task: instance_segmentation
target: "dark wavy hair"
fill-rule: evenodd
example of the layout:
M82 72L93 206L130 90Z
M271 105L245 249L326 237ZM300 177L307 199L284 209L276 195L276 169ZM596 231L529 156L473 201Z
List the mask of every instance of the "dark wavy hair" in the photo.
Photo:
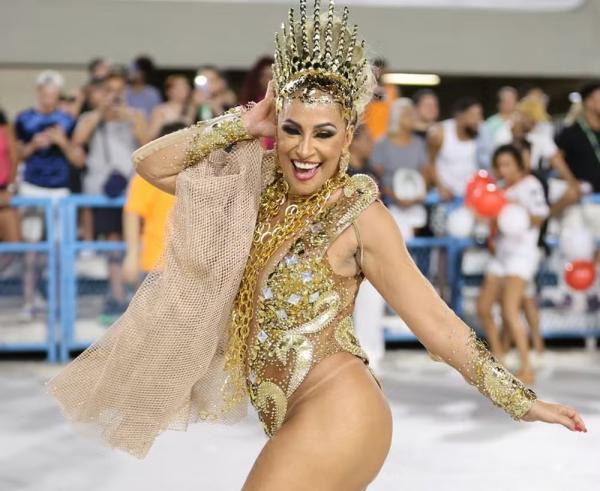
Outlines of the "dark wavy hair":
M264 96L264 90L260 85L261 72L267 67L273 65L274 59L269 56L265 56L258 59L247 74L244 80L240 93L240 104L247 104L250 102L259 102Z
M526 170L525 162L523 158L521 150L512 144L506 144L498 147L494 152L492 158L492 167L497 170L497 160L500 155L504 154L508 154L512 156L516 162L518 167L522 171Z

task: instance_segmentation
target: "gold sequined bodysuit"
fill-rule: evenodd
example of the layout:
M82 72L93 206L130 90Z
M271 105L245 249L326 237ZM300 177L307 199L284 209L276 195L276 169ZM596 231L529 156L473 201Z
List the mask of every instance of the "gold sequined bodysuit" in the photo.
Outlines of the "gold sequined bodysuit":
M289 399L315 365L328 356L341 351L345 351L357 356L368 364L368 359L355 336L352 317L357 290L364 276L361 270L353 277L342 276L334 272L327 259L327 249L344 229L351 225L361 212L378 197L377 185L366 175L356 175L351 178L338 199L325 207L311 222L287 242L271 257L261 275L256 294L255 315L249 341L246 382L251 401L257 411L266 433L270 437L279 429L285 418Z

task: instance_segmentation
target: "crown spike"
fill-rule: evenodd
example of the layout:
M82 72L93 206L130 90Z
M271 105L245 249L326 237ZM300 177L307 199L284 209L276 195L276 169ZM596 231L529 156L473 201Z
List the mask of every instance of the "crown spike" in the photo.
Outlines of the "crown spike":
M334 59L334 65L339 67L342 63L343 59L343 50L346 42L347 32L347 24L349 16L349 10L347 6L343 10L342 18L339 30L338 43L337 48Z
M288 20L290 32L290 36L289 45L291 48L291 52L294 59L298 59L299 55L297 41L297 35L295 18L294 14L294 10L292 7L289 11Z
M306 0L300 0L300 11L302 35L302 57L307 58L309 53L308 38L307 15L307 11Z
M348 66L351 65L353 56L354 56L354 50L355 50L358 31L358 26L355 24L352 31L352 34L350 42L348 46L348 50L347 51L345 64Z
M313 35L313 62L318 62L320 58L320 6L321 0L315 0L314 4L314 8Z
M274 39L275 43L274 59L273 68L274 74L274 78L277 82L281 78L282 60L280 55L279 40L279 33L275 33Z
M332 57L333 33L334 9L334 0L330 0L329 4L326 28L325 31L325 60L329 67L330 63L331 65Z

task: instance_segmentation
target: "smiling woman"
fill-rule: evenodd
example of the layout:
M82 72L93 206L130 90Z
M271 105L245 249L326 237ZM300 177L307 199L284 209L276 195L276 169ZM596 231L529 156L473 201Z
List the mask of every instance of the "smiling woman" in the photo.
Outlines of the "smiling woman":
M348 149L350 144L353 127L347 124L343 118L340 109L334 104L319 104L309 105L295 99L286 104L278 117L277 140L277 157L285 178L290 185L290 194L295 195L310 195L319 189L327 179L331 178L337 171L340 164L340 157L343 155L347 162Z
M141 177L177 195L163 270L149 274L125 315L104 336L48 383L50 388L72 420L97 426L104 441L144 458L159 432L200 420L235 422L244 414L249 398L268 438L242 489L267 491L317 489L361 491L377 476L390 448L392 428L389 405L354 332L352 317L357 289L366 277L415 333L435 360L448 362L472 385L516 420L557 422L574 431L586 427L575 409L538 400L535 393L497 362L472 331L446 306L412 261L396 224L380 201L377 185L368 175L346 175L346 156L353 130L371 96L371 74L363 43L357 43L357 28L348 29L348 9L338 19L331 4L323 17L317 0L310 20L304 0L300 1L300 19L292 12L277 42L273 80L261 102L153 141L133 153ZM258 139L276 136L277 150L264 152Z

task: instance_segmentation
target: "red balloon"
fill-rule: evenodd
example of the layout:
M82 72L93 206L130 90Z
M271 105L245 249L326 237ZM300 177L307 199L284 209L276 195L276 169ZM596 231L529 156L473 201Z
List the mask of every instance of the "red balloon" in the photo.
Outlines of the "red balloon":
M565 269L565 281L570 287L576 290L585 290L589 288L594 284L596 277L596 270L595 263L592 261L577 260L566 264Z
M470 178L465 191L464 201L466 206L470 207L474 207L476 199L483 194L487 185L495 182L492 176L490 176L486 170L480 170Z
M479 215L490 218L498 216L501 210L506 204L507 200L503 192L494 184L487 184L484 189L481 195L476 197L474 204L474 208Z

